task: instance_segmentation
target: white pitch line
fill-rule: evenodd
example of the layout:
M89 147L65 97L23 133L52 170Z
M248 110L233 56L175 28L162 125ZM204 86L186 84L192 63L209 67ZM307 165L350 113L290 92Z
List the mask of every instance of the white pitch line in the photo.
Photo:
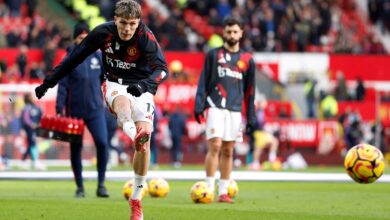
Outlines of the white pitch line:
M255 171L233 171L231 178L240 181L306 181L329 182L352 182L352 179L347 174L341 173L317 173L295 172L277 172ZM70 171L4 171L0 173L0 180L14 179L19 180L73 180L73 173ZM169 180L202 180L206 177L204 171L148 171L148 179L152 178L159 177ZM107 180L125 181L133 177L133 171L107 171L106 176ZM83 179L97 179L97 171L83 171ZM386 174L381 177L377 182L390 182L390 175ZM217 173L216 178L219 178L219 173Z

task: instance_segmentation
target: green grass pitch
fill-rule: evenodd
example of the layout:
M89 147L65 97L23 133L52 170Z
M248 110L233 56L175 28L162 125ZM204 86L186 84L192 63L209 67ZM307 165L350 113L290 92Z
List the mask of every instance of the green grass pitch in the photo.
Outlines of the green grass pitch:
M169 181L171 190L166 199L145 197L143 201L145 220L185 220L208 219L222 220L293 219L301 220L308 219L349 219L353 220L366 219L390 219L390 185L385 183L376 183L368 185L361 185L351 182L345 183L293 182L238 182L240 190L235 204L195 204L190 200L189 191L194 181ZM0 180L0 220L58 220L62 219L73 220L110 220L129 219L129 207L122 194L123 182L106 182L111 195L109 199L100 199L95 196L96 183L88 180L85 184L87 192L86 198L76 199L72 197L75 189L73 181L20 181Z

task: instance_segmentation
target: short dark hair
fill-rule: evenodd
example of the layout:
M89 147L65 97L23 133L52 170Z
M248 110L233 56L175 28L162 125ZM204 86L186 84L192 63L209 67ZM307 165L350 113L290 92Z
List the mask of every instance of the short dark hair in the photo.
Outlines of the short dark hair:
M223 20L223 27L237 25L242 29L243 27L243 22L241 18L240 17L236 17L231 15L227 15Z
M115 8L115 16L126 18L137 19L142 17L142 12L141 7L139 3L133 0L121 0L117 2Z

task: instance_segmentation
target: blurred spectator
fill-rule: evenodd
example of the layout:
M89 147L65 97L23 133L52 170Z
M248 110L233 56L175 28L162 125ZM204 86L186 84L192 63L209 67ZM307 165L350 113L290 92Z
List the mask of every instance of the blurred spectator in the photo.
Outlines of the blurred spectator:
M363 82L361 78L362 77L357 77L357 85L355 89L355 96L357 101L361 101L364 100L366 92L366 90Z
M361 124L360 121L353 121L350 125L346 127L345 132L345 139L347 146L348 150L349 149L358 144L362 142L363 138L363 132L361 128Z
M385 49L381 42L380 38L375 33L371 33L369 34L363 38L362 45L362 52L366 54L383 54L385 53Z
M289 51L290 43L292 39L292 31L293 31L290 23L289 22L287 17L285 16L283 16L277 29L276 36L275 41L276 39L275 46L275 51L280 52L285 51Z
M59 29L58 25L53 22L49 21L46 21L46 25L44 26L44 30L46 37L47 37L50 39L59 41L58 40L56 37L58 37L60 33L60 29Z
M256 111L256 122L254 128L254 129L246 131L246 135L248 135L250 139L249 142L250 147L249 151L247 155L246 161L248 166L254 162L254 155L253 155L255 147L255 138L254 133L257 131L261 131L264 129L265 119L265 109L267 106L267 101L263 100L262 101L258 101L255 103Z
M383 10L381 3L382 3L382 0L368 0L367 2L369 17L370 22L374 24L379 20Z
M10 15L13 17L18 17L22 14L21 13L22 0L6 0L7 2L7 4L10 10Z
M0 61L0 72L1 76L7 72L7 63L5 59L3 57Z
M21 29L17 28L19 27L12 26L11 29L11 31L6 35L7 45L9 47L18 47L22 42L21 33L20 35Z
M32 17L34 16L36 8L38 2L37 1L39 0L25 0L27 8L27 16Z
M0 1L0 17L5 17L9 15L9 9L7 5L2 1Z
M177 23L176 21L176 25L174 28L173 34L169 35L169 40L168 44L165 49L167 50L178 51L182 51L187 49L189 45L185 31L185 23L182 21L178 21Z
M324 35L326 35L330 29L331 28L332 20L332 15L329 3L328 1L317 1L319 5L318 6L319 14L321 18L321 23L319 29L319 34Z
M46 169L42 164L38 163L39 157L39 153L36 141L36 130L40 122L42 115L42 110L33 102L32 95L28 93L24 97L25 106L22 111L21 122L22 126L26 133L27 137L27 141L28 145L22 159L26 160L29 155L31 156L32 163L31 165L33 169Z
M17 151L21 152L25 150L25 145L23 140L21 137L21 110L24 104L23 100L13 92L7 94L9 99L14 101L10 102L9 101L1 103L1 128L3 129L4 139L4 143L2 143L4 150L4 155L9 158L14 158L18 155L13 154L13 152ZM22 143L19 141L22 140Z
M72 44L72 38L70 33L68 32L61 32L61 37L59 42L58 45L59 48L69 48Z
M216 26L218 27L222 26L222 18L218 16L218 11L214 8L210 8L209 13L208 20L208 24L212 26Z
M322 118L327 119L331 119L336 117L338 113L338 104L336 98L330 93L326 94L325 92L321 91L321 98L320 109L322 114Z
M156 38L160 41L160 47L165 48L168 43L168 37L166 33L166 26L169 22L169 19L162 19L158 9L152 8L148 14L144 15L145 19L145 22L147 22L149 27L153 33L154 33ZM171 25L168 25L168 29L171 28ZM153 21L155 22L150 22Z
M384 24L384 28L388 31L386 32L390 32L390 0L383 0L383 5L382 20Z
M207 43L205 38L202 36L197 36L195 44L195 48L200 51L203 52L205 52L207 48L206 47Z
M279 132L275 132L275 134L274 135L262 130L256 130L253 135L254 135L254 144L255 146L253 154L253 161L248 167L249 169L254 170L260 170L261 168L260 163L261 155L265 148L269 147L268 161L272 163L275 162L277 155L277 151L279 146L279 142L278 140L279 136Z
M29 75L30 79L34 80L37 79L44 79L45 73L44 75L43 68L43 63L41 62L32 62L31 65L30 71Z
M23 46L20 46L19 54L16 59L17 64L20 72L20 77L23 79L25 77L26 69L28 61L27 58L28 47L25 45L21 45Z
M33 21L29 27L29 29L26 42L29 47L34 48L44 48L46 41L45 31L36 23Z
M267 107L267 101L265 100L261 100L263 101L257 101L256 104L256 123L255 128L256 126L257 130L263 130L266 120L265 116L266 118L265 110Z
M321 1L317 0L305 1L294 1L276 0L268 1L250 0L246 1L228 0L215 0L211 1L201 0L188 0L181 1L166 0L161 1L168 10L168 16L160 12L161 8L151 7L145 14L145 21L159 40L162 48L170 50L194 50L203 51L205 42L210 40L210 33L220 34L221 19L228 14L243 17L243 21L249 21L244 29L245 35L242 40L244 48L249 51L330 51L354 53L363 53L367 51L371 53L383 53L384 46L377 38L365 39L355 33L367 27L360 28L353 24L342 22L342 15L349 17L351 13L358 13L355 7L340 7L343 2L335 1ZM112 13L114 5L112 1L105 0L93 1L89 0L88 4L98 4L102 16L109 20L113 17ZM197 13L196 17L188 19L182 13L190 11ZM78 12L74 12L72 8L64 4L74 17L79 17ZM171 37L178 29L179 42ZM386 8L386 3L381 2L379 8ZM381 20L387 21L383 18L385 13L381 13ZM184 35L180 29L186 30ZM200 20L203 25L197 25ZM336 44L334 38L338 38ZM204 30L213 30L211 32Z
M44 72L46 73L52 70L53 68L53 64L55 55L57 48L55 40L49 40L51 41L47 42L46 46L43 51L43 60L45 65Z
M349 124L353 124L352 123L357 121L361 121L361 117L360 113L358 109L353 109L353 110L349 112L348 117Z
M20 132L22 127L21 118L21 109L18 108L16 103L12 103L8 112L7 111L6 119L8 122L7 133L13 136L13 137L20 136ZM15 95L13 94L14 95L10 95L11 99L11 100L15 100Z
M349 107L347 107L344 112L340 113L338 119L338 121L343 128L344 130L349 124L349 116L351 113L351 108Z
M316 89L317 81L315 80L306 80L304 87L305 94L307 107L307 117L310 118L315 118L316 116L316 104L317 106L316 99L317 99L316 94Z
M26 11L26 14L30 18L23 17L19 15L15 17L7 17L7 5L2 4L3 1L0 1L0 16L5 18L1 20L0 27L0 31L3 33L0 37L0 47L9 47L14 48L18 47L23 44L24 44L31 48L42 48L51 40L55 39L55 44L59 44L59 47L64 48L70 44L62 44L69 37L69 33L66 31L60 31L59 27L54 23L50 21L46 21L40 15L36 14L35 10L37 4L37 0L24 0L24 7L20 8L20 15L22 11L24 16ZM13 4L19 2L20 0L10 1ZM6 44L3 43L4 39L6 40Z
M188 4L187 4L190 9L194 9L195 10L201 15L207 15L209 8L214 8L212 7L211 7L213 3L210 2L212 1L204 0L188 0Z
M356 44L355 40L351 40L352 36L352 34L348 33L347 30L341 29L337 37L334 47L334 52L337 53L356 53L358 52L355 44Z
M276 158L276 153L278 142L271 134L264 131L265 119L265 110L267 106L267 101L263 100L264 101L258 101L254 104L256 104L256 121L254 129L250 131L247 131L247 135L249 135L250 139L250 151L247 156L247 160L248 168L253 170L257 170L261 169L260 162L261 153L265 147L271 146L269 153L269 160L273 162Z
M373 123L372 123L370 131L371 131L372 135L372 137L370 141L369 139L369 144L376 146L383 152L381 153L385 153L386 149L387 149L385 139L385 130L383 125L381 121L379 120L378 120Z
M230 13L232 9L228 1L229 0L218 0L218 3L216 5L216 9L218 13L218 16L222 19L229 14L230 14Z
M345 81L343 73L340 71L338 72L337 73L337 81L334 93L334 95L337 101L345 101L349 99L349 97L347 89L346 81Z
M171 156L172 163L175 168L177 168L181 167L182 153L182 147L183 137L187 134L186 123L186 119L185 115L181 112L181 107L177 106L174 112L170 115L169 122L169 127L172 141Z

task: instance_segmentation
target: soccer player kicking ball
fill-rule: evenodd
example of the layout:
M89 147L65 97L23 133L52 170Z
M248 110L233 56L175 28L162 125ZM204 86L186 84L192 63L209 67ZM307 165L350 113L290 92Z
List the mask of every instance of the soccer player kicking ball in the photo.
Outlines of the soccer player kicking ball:
M84 40L63 60L61 64L53 69L53 73L47 76L41 85L35 89L36 96L40 98L44 96L48 89L54 87L60 79L81 63L86 57L98 49L102 51L105 74L105 81L102 86L103 94L110 108L117 118L118 124L129 137L134 141L136 151L134 157L133 164L135 175L133 193L129 201L131 208L131 220L142 220L143 216L141 204L141 193L145 183L150 157L150 135L153 130L154 104L153 98L158 86L168 75L168 68L163 54L156 39L151 31L141 20L142 13L141 6L134 0L121 0L116 3L114 21L107 22L94 28Z
M206 124L206 135L208 142L208 151L205 159L206 173L206 183L214 193L215 178L214 178L216 171L219 165L221 177L219 183L219 191L218 202L235 203L227 194L230 176L233 164L233 149L236 140L242 138L241 121L242 101L246 103L247 130L253 128L256 120L254 104L255 66L251 55L240 49L239 42L243 34L242 25L240 18L229 16L224 19L223 27L224 46L213 49L207 53L202 73L199 80L196 96L195 107L194 112L196 120L200 123L200 118L205 110L208 109L208 114Z

